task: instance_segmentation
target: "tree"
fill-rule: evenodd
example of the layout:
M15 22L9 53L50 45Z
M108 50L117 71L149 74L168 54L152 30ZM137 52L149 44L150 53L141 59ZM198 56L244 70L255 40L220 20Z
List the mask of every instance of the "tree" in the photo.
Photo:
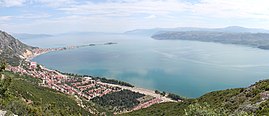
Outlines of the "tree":
M211 116L227 116L228 114L227 115L227 110L223 109L213 108L211 108L209 104L205 103L202 104L196 103L189 105L187 109L183 109L185 110L185 115L194 116L208 116L206 115Z
M157 90L155 90L156 95L157 94L160 94L161 92Z
M172 93L169 93L167 97L168 97L174 100L181 100L184 99L180 96Z
M166 92L164 91L161 93L159 93L163 96L167 95L166 94Z
M6 95L8 89L11 84L12 79L10 78L12 77L6 76L5 77L0 79L0 96L2 97Z
M3 60L2 58L0 66L0 72L4 71L7 65L6 60Z

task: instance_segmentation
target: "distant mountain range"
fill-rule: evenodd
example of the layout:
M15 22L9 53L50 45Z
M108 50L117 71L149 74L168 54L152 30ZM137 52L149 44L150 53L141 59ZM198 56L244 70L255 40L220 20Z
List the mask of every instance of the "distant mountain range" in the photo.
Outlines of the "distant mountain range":
M23 33L13 33L12 35L16 38L20 40L31 39L45 38L62 36L70 36L70 35L72 36L77 35L81 36L82 35L86 36L89 35L109 35L107 34L111 35L120 34L122 33L116 33L100 32L90 32L84 31L86 32L68 32L64 33L52 34L39 34Z
M187 27L170 28L161 28L145 29L138 29L125 32L124 34L132 34L147 35L152 36L152 35L160 33L170 31L168 32L174 31L178 32L179 31L202 31L215 32L219 32L236 33L269 33L269 30L254 28L246 28L238 26L228 26L230 27L220 28L203 28Z
M21 39L27 39L40 38L52 37L54 35L44 34L35 34L21 33L13 33L15 34L11 34L16 38Z
M249 46L264 49L269 49L269 30L254 28L247 28L236 26L229 26L231 27L219 28L199 28L187 27L169 28L165 28L143 29L139 29L125 32L124 34L131 35L143 35L150 36L155 39L160 40L191 40L207 42L215 42L227 44L236 44Z
M214 42L227 44L231 44L244 45L257 48L265 49L269 49L269 33L251 33L246 32L244 33L226 32L222 32L202 31L187 31L185 32L180 31L176 32L165 32L156 34L151 37L158 40L191 40L207 42Z
M23 59L29 56L30 55L32 55L32 51L35 47L30 46L25 44L21 42L17 39L14 38L14 37L7 33L2 31L0 31L0 59L4 59L7 60L8 63L12 65L18 65L20 59Z

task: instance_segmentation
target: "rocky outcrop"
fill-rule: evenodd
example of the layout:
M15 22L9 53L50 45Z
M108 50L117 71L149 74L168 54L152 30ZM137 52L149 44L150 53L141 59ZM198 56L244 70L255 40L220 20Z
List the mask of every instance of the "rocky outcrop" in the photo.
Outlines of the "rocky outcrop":
M14 38L14 37L7 33L2 31L0 31L0 59L5 59L9 64L14 65L18 65L21 59L24 59L33 54L32 51L36 47L32 47L25 44L21 42L17 39Z

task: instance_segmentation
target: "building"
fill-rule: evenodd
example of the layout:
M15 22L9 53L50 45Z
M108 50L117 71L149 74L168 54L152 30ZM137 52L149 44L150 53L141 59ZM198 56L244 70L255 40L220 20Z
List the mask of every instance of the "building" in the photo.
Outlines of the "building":
M37 67L37 63L35 62L30 62L30 69L36 69Z

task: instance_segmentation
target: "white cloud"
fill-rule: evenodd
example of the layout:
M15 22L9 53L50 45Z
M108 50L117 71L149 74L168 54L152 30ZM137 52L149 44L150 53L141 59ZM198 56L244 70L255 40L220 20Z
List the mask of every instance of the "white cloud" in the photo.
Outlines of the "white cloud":
M156 15L150 15L144 18L148 19L153 19L157 17Z
M26 30L30 31L48 32L81 31L124 31L137 28L173 27L188 26L197 27L221 27L233 25L236 25L248 27L269 28L269 1L265 0L203 0L193 3L188 2L181 0L109 0L106 2L96 2L73 0L27 0L32 3L27 5L33 5L37 4L46 6L49 10L57 11L57 14L53 12L40 14L37 10L37 13L27 12L29 14L21 14L17 16L9 17L0 17L0 21L5 19L5 25L1 26L8 26L8 29L17 31L17 32ZM10 21L10 19L24 19L31 23L18 23ZM19 5L25 4L24 0L14 0L17 1L21 1ZM3 0L0 0L0 6L3 6ZM52 29L55 25L57 27Z
M187 9L184 7L187 7L185 3L178 2L177 0L131 0L129 1L122 0L114 2L116 1L102 3L98 3L88 2L84 4L77 5L73 5L58 9L70 14L85 15L100 15L119 16L129 16L139 14L156 14L160 15L167 14L173 12L184 10Z
M0 22L3 21L7 21L11 19L11 16L0 16Z
M267 0L209 0L202 0L194 4L182 1L176 0L110 0L110 2L98 3L88 2L84 4L79 4L67 6L58 8L68 14L75 15L92 15L113 16L117 17L122 16L132 16L136 15L141 14L156 16L160 15L165 16L176 15L180 16L181 15L194 15L202 17L219 18L260 18L269 19L269 5L268 7L269 1Z
M59 7L73 4L78 3L74 0L33 0L31 1L37 3L41 4L46 5L50 7Z
M77 0L0 0L0 6L3 7L16 7L28 4L28 5L32 5L37 4L43 5L51 7L57 7L69 5L77 3L79 3L75 1Z
M200 15L208 17L228 18L262 18L269 19L269 5L268 7L269 1L267 0L201 0L201 2L197 4L192 5L190 10L192 10L196 15Z
M0 8L1 6L4 7L10 7L21 6L27 1L25 0L0 0Z
M15 19L25 19L23 20L27 19L25 20L34 19L39 19L48 18L52 15L44 13L39 13L37 14L23 14L18 16L14 16Z

